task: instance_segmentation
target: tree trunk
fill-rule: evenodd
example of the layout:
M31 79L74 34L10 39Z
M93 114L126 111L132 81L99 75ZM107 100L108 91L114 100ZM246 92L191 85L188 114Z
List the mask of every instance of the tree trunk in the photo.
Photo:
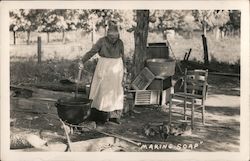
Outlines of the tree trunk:
M216 41L219 41L220 37L220 31L219 27L216 27L215 30L215 35Z
M16 45L16 33L17 32L13 31L13 37L14 45Z
M163 40L167 40L167 29L165 33L164 29L162 29Z
M221 32L221 38L224 39L226 34L225 35L225 31L223 29Z
M133 72L132 70L132 74L133 78L141 71L144 66L144 62L146 58L146 53L147 41L149 25L149 10L137 10L136 13L137 19L136 21L137 25L134 32L135 45L134 58L134 66L135 68Z
M48 31L47 33L47 43L49 43L50 42L49 33Z
M65 31L63 29L62 36L62 41L64 45L66 41L65 40Z
M27 45L31 44L30 43L30 31L27 31Z

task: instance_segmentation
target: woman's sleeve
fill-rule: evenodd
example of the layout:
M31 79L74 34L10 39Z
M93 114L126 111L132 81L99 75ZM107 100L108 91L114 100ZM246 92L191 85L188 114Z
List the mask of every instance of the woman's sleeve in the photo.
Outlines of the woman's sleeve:
M102 39L99 39L96 44L94 44L92 48L83 56L82 61L84 63L87 61L93 56L97 53L100 52L102 44Z

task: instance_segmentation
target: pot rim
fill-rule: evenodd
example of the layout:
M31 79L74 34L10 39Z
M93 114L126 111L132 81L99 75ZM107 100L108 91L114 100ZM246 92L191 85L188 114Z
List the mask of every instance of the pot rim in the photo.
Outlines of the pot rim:
M78 99L79 100L74 102L75 97L74 99L74 97L61 97L63 98L59 98L55 104L58 109L61 106L69 106L74 107L72 106L79 107L84 107L82 106L90 104L92 103L92 99L83 98L79 97L76 98Z
M152 59L147 59L146 62L149 63L162 63L171 62L175 62L175 60L171 58L167 59L163 58L154 58Z

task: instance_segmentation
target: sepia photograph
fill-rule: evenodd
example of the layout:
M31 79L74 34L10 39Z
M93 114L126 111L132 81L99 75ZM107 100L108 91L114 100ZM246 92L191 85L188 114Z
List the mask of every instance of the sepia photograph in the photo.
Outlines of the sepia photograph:
M149 152L159 152L163 154L175 152L223 152L242 154L242 146L249 148L242 139L242 129L248 130L244 136L249 135L249 120L246 116L249 111L249 65L249 51L245 50L243 37L248 41L249 31L245 34L242 26L245 15L242 4L235 7L201 7L185 8L157 7L136 7L130 6L126 8L101 6L96 2L97 7L58 7L28 7L23 6L7 7L5 14L6 24L1 33L5 33L4 38L8 45L6 49L7 64L5 76L8 83L2 83L3 74L1 74L1 90L8 88L8 92L1 91L1 110L3 105L8 105L6 120L1 119L8 131L7 135L9 144L5 147L10 154L21 153L26 155L35 152L63 152L63 154L70 152L114 152L107 154L134 152L141 154ZM9 94L2 98L2 93ZM7 96L9 101L4 101ZM242 121L242 115L246 121Z

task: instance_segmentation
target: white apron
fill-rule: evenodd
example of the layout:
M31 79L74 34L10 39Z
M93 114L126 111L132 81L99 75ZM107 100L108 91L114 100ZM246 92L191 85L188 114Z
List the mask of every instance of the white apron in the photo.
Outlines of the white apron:
M93 100L91 107L97 109L101 111L109 112L117 110L122 110L123 108L123 98L124 96L122 84L123 76L123 63L122 58L110 58L100 57L97 64L92 81L91 86L89 98Z

